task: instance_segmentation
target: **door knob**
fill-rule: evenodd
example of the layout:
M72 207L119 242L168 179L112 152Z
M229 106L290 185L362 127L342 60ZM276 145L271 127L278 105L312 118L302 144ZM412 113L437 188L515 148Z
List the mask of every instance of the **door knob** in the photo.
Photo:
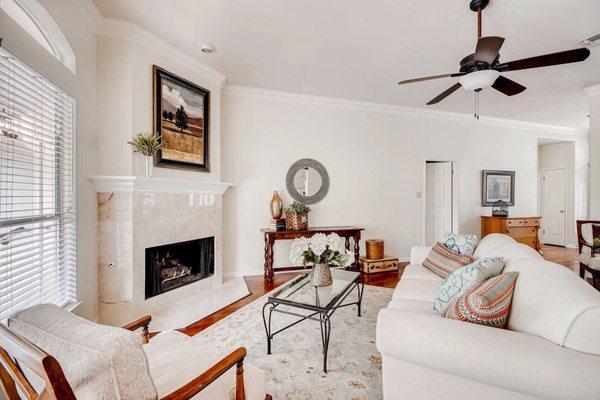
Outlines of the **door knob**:
M558 212L563 213L564 213L564 210L561 210Z

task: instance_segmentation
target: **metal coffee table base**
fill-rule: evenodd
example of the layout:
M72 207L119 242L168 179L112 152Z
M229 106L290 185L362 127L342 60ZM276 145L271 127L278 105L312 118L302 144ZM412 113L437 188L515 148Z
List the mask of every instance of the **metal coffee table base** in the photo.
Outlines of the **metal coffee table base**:
M292 327L305 320L310 320L320 322L322 345L323 343L323 372L327 373L327 359L331 329L331 318L337 309L348 306L357 305L357 313L359 318L361 315L361 310L362 298L364 290L364 284L360 283L354 283L336 304L329 308L323 309L306 305L271 299L263 306L263 320L266 332L267 340L267 354L271 355L271 342L274 336ZM271 328L271 319L273 312L276 312L299 317L299 319L288 325L273 332ZM312 311L312 313L307 315L290 311L278 309L279 305L284 305L307 310ZM358 298L356 302L342 304L356 286L358 293ZM268 308L268 319L265 312Z

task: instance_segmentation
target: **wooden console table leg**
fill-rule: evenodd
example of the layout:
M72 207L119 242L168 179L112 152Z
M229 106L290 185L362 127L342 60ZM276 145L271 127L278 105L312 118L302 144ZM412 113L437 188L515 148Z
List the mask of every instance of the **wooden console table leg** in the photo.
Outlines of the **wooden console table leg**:
M265 259L264 270L264 275L267 279L268 282L273 282L274 273L273 266L273 258L274 254L273 247L274 242L270 238L268 235L265 235L265 242L264 255Z
M361 235L360 231L357 231L354 236L354 256L355 260L354 267L355 269L360 270L360 263L359 265L360 257L360 249L359 244L361 236Z

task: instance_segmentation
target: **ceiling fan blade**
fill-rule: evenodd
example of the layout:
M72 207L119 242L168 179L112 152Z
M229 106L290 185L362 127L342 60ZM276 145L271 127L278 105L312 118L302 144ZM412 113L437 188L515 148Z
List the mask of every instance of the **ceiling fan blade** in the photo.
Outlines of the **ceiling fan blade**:
M404 84L413 83L430 80L452 77L456 77L464 75L466 73L459 72L457 73L447 74L432 76L413 79L401 81L397 84L401 85Z
M495 89L508 96L512 96L520 93L526 90L526 88L518 83L500 75L492 86Z
M504 38L500 37L492 36L487 37L481 37L478 41L474 58L474 63L485 63L489 65L493 63L497 56L505 40Z
M433 99L429 102L428 101L427 105L431 105L436 104L440 102L460 88L461 88L461 84L457 83Z
M499 64L494 68L501 72L513 71L551 66L579 62L586 60L590 54L590 50L586 48L581 48L572 50L555 53L524 59Z

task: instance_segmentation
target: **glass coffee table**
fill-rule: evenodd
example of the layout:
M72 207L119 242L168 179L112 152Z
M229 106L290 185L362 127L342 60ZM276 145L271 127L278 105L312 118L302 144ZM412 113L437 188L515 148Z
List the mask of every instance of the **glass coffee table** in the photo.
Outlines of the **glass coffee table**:
M271 342L274 336L303 321L308 320L316 321L320 323L323 348L323 371L327 373L327 357L331 328L331 317L339 308L353 305L357 305L357 315L361 317L361 306L364 289L364 284L360 282L360 273L338 269L331 269L333 281L332 285L325 287L315 287L310 284L310 273L305 273L295 278L276 291L269 295L267 303L263 306L263 318L267 339L267 354L271 354ZM272 313L280 313L299 317L294 322L273 332L271 326ZM357 288L357 301L351 302L345 302L346 298ZM287 306L283 310L281 306ZM298 308L298 312L292 310ZM309 312L300 312L302 310Z

